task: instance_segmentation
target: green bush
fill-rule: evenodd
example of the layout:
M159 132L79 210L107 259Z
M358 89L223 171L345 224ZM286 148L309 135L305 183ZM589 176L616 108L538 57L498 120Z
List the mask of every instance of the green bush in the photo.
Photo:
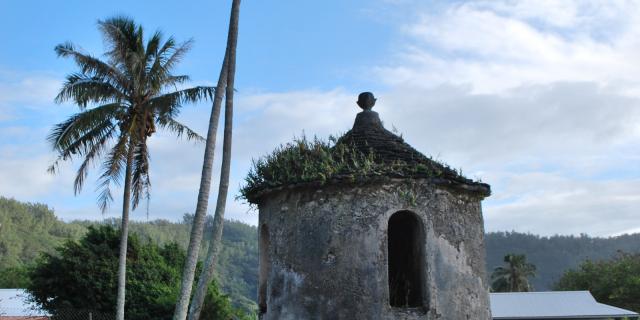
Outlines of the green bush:
M57 248L55 254L43 254L29 273L31 281L27 288L37 303L54 316L63 311L71 309L82 310L92 310L103 313L112 313L115 308L119 236L119 231L109 226L89 227L87 234L79 241L69 241ZM180 276L185 256L184 252L176 243L170 243L160 247L153 243L140 241L136 235L132 234L129 239L127 254L127 270L126 313L127 319L170 319L179 292ZM228 297L220 294L215 283L212 283L205 304L208 314L202 313L204 319L234 319L244 317L240 312L232 308Z
M555 285L553 290L586 290L590 291L597 301L603 303L635 311L640 313L640 254L634 254L620 253L614 259L608 260L592 261L588 260L584 262L576 269L566 271Z

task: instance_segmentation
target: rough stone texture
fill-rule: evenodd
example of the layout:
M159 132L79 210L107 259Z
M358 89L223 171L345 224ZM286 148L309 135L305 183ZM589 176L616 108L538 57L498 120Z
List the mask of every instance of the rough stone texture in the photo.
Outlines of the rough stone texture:
M319 187L300 187L277 190L262 198L259 204L259 226L268 230L269 247L261 243L261 254L269 264L268 272L261 275L261 282L266 282L266 312L261 315L262 319L461 319L491 320L484 262L483 222L480 202L484 195L447 188L428 179L391 179L359 185L346 185L336 184ZM423 224L425 262L423 268L424 308L393 308L389 305L387 236L388 220L394 213L404 210L414 212Z
M474 187L480 192L489 195L489 186L483 183L473 181L462 176L450 168L430 159L409 145L400 137L389 131L384 128L377 112L367 110L357 114L353 128L342 136L337 143L351 145L364 154L373 153L376 162L391 164L398 161L405 163L412 166L423 166L427 171L427 175L439 177L453 183L466 185Z
M382 178L405 178L409 179L422 178L429 178L438 185L459 189L463 192L469 192L485 197L490 195L490 185L469 179L445 165L429 158L412 147L401 138L384 128L377 112L366 110L357 114L353 128L337 140L336 145L347 145L354 148L364 155L371 156L373 161L378 165L389 166L400 165L406 169L410 168L407 173L400 170L391 170L380 175L360 176L358 172L343 172L333 175L329 174L323 181L313 181L301 182L305 184L319 186L331 184L339 184L350 183L354 175L359 177L355 180L374 180ZM288 183L280 181L274 185L265 184L255 186L244 195L249 202L255 204L262 202L261 198L266 197L272 192L297 186L295 181L300 179L283 178L278 180L292 180Z

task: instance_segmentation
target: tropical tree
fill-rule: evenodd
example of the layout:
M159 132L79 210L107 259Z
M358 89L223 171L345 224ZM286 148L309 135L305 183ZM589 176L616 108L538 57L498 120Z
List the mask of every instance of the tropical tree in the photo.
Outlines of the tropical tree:
M228 69L225 99L225 119L223 145L223 151L221 172L216 207L214 215L214 220L208 252L205 260L205 264L199 279L197 287L190 307L188 316L189 320L198 320L202 311L209 284L213 280L214 268L217 264L222 242L222 238L224 219L229 183L231 159L233 112L233 103L236 62L236 48L237 44L240 0L234 0L232 4L231 18L229 31L228 60Z
M640 254L636 253L634 254L619 252L613 259L607 260L587 260L583 262L576 268L565 271L563 275L553 287L554 290L587 290L591 292L598 302L614 305L615 306L640 312Z
M528 278L535 276L536 266L527 262L525 254L507 254L504 258L505 266L496 267L491 276L491 288L493 292L527 292L532 290L532 287L529 282Z
M240 0L233 0L226 49L214 97L208 130L199 191L195 215L190 236L190 242L188 247L187 258L183 272L181 293L178 300L174 314L173 320L182 320L186 318L196 269L196 265L202 237L210 190L216 136L220 113L222 98L226 93L225 108L225 123L223 149L223 159L217 205L215 213L213 234L209 252L201 280L193 301L189 315L189 319L198 319L202 308L202 303L207 291L207 284L211 278L216 257L219 251L223 226L223 220L229 180L233 110L233 101L236 53L238 29ZM204 287L200 287L203 282Z
M197 134L176 120L180 107L184 104L212 98L215 88L202 86L179 90L175 89L189 81L189 76L172 74L173 69L191 47L191 40L179 44L172 36L165 40L161 32L157 31L145 42L143 28L128 17L117 16L97 23L107 46L106 61L83 52L70 43L59 44L55 49L59 57L72 58L81 70L68 76L55 100L58 104L70 100L79 106L80 112L54 127L49 137L49 141L59 156L49 169L53 174L57 171L60 162L76 158L83 158L74 180L74 190L76 194L81 191L90 167L103 156L102 172L98 180L99 195L98 200L100 208L104 212L112 200L111 185L120 183L124 177L120 249L118 269L118 289L116 315L117 320L124 320L126 260L128 227L130 207L136 208L142 198L149 199L150 184L149 173L149 152L146 141L156 132L156 125L179 136L185 135L188 139L205 140Z
M117 283L116 266L118 262L120 236L118 230L108 225L89 226L87 233L80 240L69 240L56 248L55 252L42 254L29 272L30 282L27 288L36 303L53 315L54 319L80 319L80 315L91 313L103 316L94 318L113 319L113 305L116 299L115 290ZM186 253L175 243L168 243L160 246L150 241L145 241L132 232L129 236L128 254L129 258L127 284L128 289L126 309L127 319L134 320L169 320L177 293L181 267ZM246 319L248 315L232 307L230 299L220 292L216 283L212 281L206 302L207 310L206 317L212 319Z

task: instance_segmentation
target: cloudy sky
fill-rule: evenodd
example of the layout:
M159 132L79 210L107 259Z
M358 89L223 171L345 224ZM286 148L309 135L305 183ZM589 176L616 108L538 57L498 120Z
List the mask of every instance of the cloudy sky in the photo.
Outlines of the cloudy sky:
M546 235L587 233L598 237L640 231L640 1L444 1L390 0L260 1L244 0L242 6L238 55L236 115L231 190L226 217L255 224L258 215L234 197L253 159L302 134L323 137L349 130L358 109L354 103L360 91L373 91L378 98L377 110L388 129L396 128L413 147L491 185L494 194L483 203L487 231L512 230ZM76 162L65 165L56 177L45 172L55 155L44 140L52 126L78 111L72 104L55 105L52 101L65 75L76 70L71 61L55 58L54 45L70 40L96 56L105 51L95 21L116 14L131 15L150 32L158 28L180 40L194 39L196 44L176 72L192 75L193 85L215 84L224 51L229 1L149 2L110 1L97 3L76 0L60 2L3 1L0 7L0 36L4 44L0 53L0 196L49 204L64 220L118 217L119 197L104 215L97 209L95 183L88 183L82 193L74 197L72 185ZM150 140L152 192L149 217L179 221L184 213L194 211L204 147L160 132ZM184 106L180 119L204 135L210 104ZM133 213L133 219L146 220L144 207Z

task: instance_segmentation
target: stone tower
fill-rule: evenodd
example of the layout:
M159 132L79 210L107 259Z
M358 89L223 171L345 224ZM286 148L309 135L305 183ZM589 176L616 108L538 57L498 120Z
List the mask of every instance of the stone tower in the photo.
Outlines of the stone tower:
M357 151L370 161L368 168L336 173L321 181L280 180L276 183L258 185L245 192L245 198L259 208L260 268L259 281L259 302L261 319L402 319L491 320L485 265L484 234L481 201L491 193L489 185L464 178L454 170L423 155L383 127L378 114L371 109L376 101L371 93L362 93L357 103L365 110L357 115L352 129L338 139L334 148L341 145Z

